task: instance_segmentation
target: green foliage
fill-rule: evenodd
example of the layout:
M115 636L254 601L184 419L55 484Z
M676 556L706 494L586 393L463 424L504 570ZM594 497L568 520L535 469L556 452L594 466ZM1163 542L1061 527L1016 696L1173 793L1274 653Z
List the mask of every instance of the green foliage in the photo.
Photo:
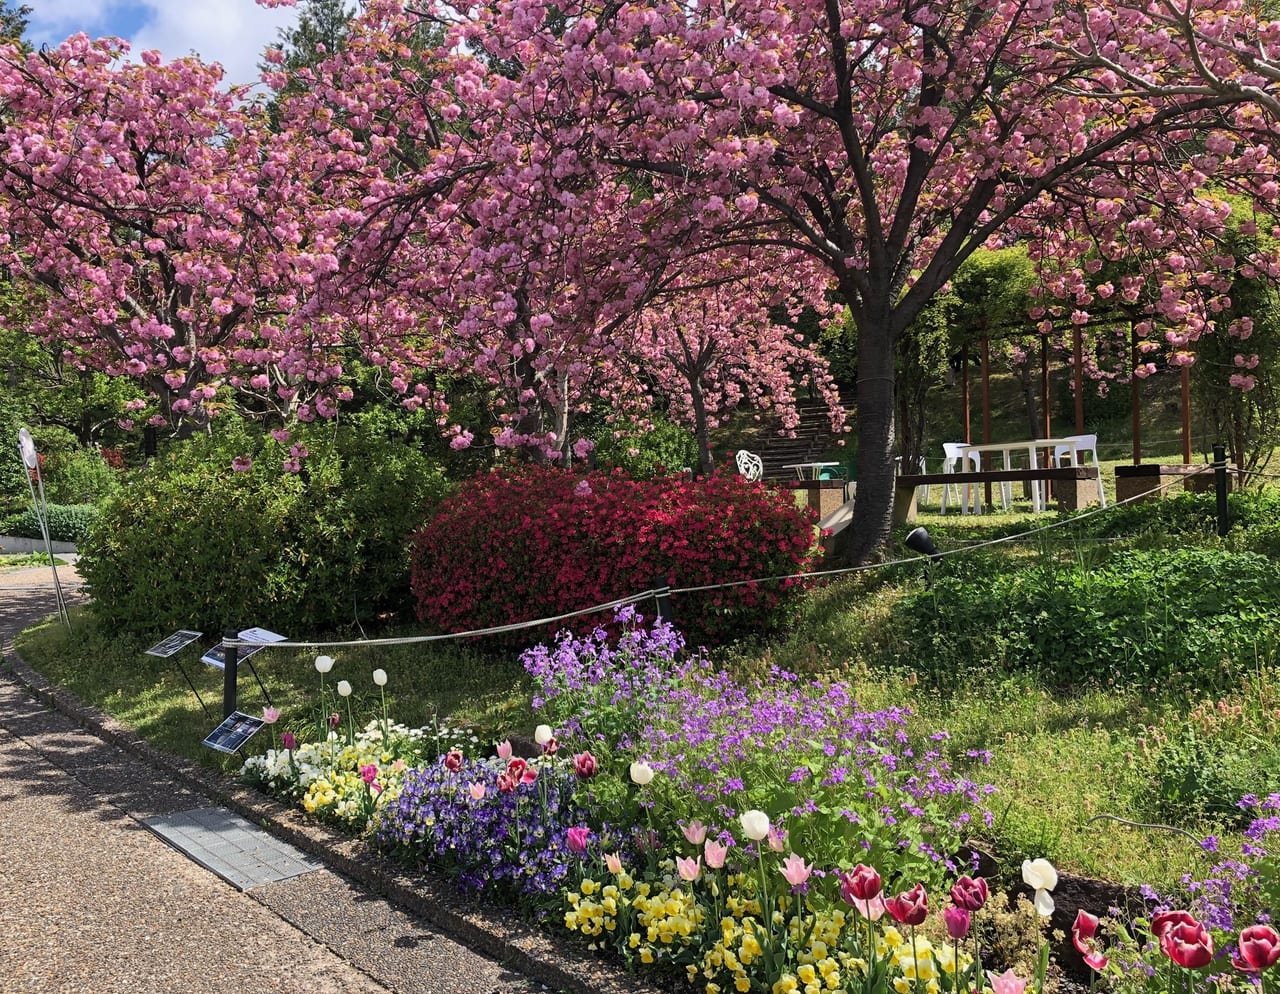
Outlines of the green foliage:
M1146 545L1185 545L1187 540L1216 542L1216 495L1211 492L1175 492L1156 500L1135 502L1110 508L1105 515L1093 515L1071 528L1073 534L1094 538L1121 538ZM1268 488L1233 492L1227 496L1231 530L1227 537L1249 549L1265 552L1269 534L1273 534L1275 523L1280 520L1280 490Z
M106 463L99 452L91 449L78 449L46 461L43 472L46 496L50 502L91 504L100 502L120 489L120 474Z
M47 507L47 522L51 541L80 544L85 540L98 515L98 507L90 504L63 505L50 503ZM33 508L29 508L12 515L0 522L0 533L23 538L38 539L42 537L38 519Z
M341 426L317 425L296 434L290 443L254 438L235 426L221 426L219 437L193 440L135 476L129 489L105 505L100 525L82 548L81 568L102 619L131 631L184 627L221 632L225 627L261 624L296 636L403 608L409 601L407 536L426 508L443 497L443 475L412 447L389 439L362 421ZM292 443L310 449L299 474L279 471ZM255 457L251 471L234 472L231 457L249 452Z
M652 424L648 430L628 431L616 436L612 431L603 430L596 434L596 455L598 467L605 470L620 468L634 479L650 479L665 472L678 472L683 468L697 466L697 447L695 438L691 432L655 414L651 416Z
M6 502L27 498L28 487L25 467L16 446L18 433L23 425L17 406L7 395L0 395L0 507Z
M1088 682L1158 682L1206 689L1237 680L1280 634L1280 565L1256 554L1185 548L1118 553L1098 567L1061 565L1045 559L1035 566L1013 570L976 559L963 568L943 568L931 589L907 595L894 605L890 625L901 635L896 648L898 659L932 672L944 683L963 678L978 666L1036 672L1050 685L1067 686Z
M1155 763L1156 817L1176 824L1193 823L1208 816L1240 828L1250 820L1250 814L1239 807L1239 799L1250 794L1264 796L1280 790L1280 744L1260 737L1231 735L1206 736L1193 724L1179 724L1161 742Z

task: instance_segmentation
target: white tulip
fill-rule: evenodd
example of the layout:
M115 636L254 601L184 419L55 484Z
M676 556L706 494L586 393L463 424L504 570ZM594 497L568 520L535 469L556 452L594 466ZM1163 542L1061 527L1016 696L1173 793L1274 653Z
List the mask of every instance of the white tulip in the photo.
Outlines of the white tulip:
M387 684L388 680L386 672L383 669L379 668L374 670L372 675L373 681L378 687L383 687Z
M1033 889L1050 891L1054 889L1058 882L1058 875L1056 869L1047 859L1041 858L1034 860L1024 860L1022 867L1022 874L1024 882Z
M337 691L340 696L345 697L349 697L352 693L352 686L347 680L340 680L337 685Z
M533 738L537 745L543 746L554 737L552 728L546 724L539 724L535 729Z
M646 762L640 761L631 763L629 770L631 780L639 786L644 786L652 781L654 774L653 770Z
M1058 880L1057 871L1047 859L1040 858L1035 860L1024 860L1022 867L1022 874L1024 882L1035 890L1033 904L1038 914L1047 918L1053 914L1055 907L1053 899L1049 892L1056 887Z
M744 834L753 841L761 841L768 836L770 829L770 822L768 817L763 811L752 809L741 814L740 821Z
M318 672L322 674L328 673L332 668L334 664L333 658L327 655L321 655L316 657L315 662L315 667Z

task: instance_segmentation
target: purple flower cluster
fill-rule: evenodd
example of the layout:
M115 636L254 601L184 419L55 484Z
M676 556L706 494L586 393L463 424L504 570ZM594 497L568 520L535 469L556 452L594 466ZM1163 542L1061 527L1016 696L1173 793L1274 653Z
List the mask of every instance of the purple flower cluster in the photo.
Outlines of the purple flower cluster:
M464 760L456 773L442 763L406 772L399 796L384 808L373 836L374 845L382 851L452 874L464 890L477 891L490 887L505 888L524 895L549 895L555 893L579 859L568 847L568 829L580 823L583 816L573 803L573 776L562 770L545 766L535 782L505 792L498 788L498 777L507 767L496 760ZM481 798L474 797L473 784L485 787Z
M809 855L821 856L825 844L833 861L847 857L850 842L897 865L925 864L939 874L959 845L966 825L977 815L990 820L982 802L993 789L956 775L943 752L951 736L938 730L916 745L907 728L908 710L897 708L873 711L860 708L847 683L805 680L775 667L766 679L745 683L719 671L701 653L680 660L682 640L673 627L660 621L647 630L630 607L618 618L628 626L614 644L603 629L582 640L564 634L554 646L531 649L521 659L538 684L536 702L565 734L632 752L659 771L667 796L682 798L679 806L717 826L726 841L740 811L760 807L784 823ZM988 752L969 753L969 760L989 761Z
M1255 815L1243 834L1242 859L1224 858L1217 861L1202 878L1184 874L1182 881L1192 899L1190 911L1208 927L1231 933L1255 923L1271 921L1273 903L1280 889L1280 794L1272 794L1263 799L1249 794L1237 802L1240 808ZM1201 842L1205 852L1217 853L1218 840L1212 836ZM1166 903L1146 887L1143 897L1156 898L1158 911L1165 909Z
M744 685L700 659L686 671L684 684L667 692L642 731L643 750L650 763L677 787L711 808L723 824L731 823L741 809L792 798L785 810L773 810L816 856L821 841L858 835L867 851L897 852L896 862L913 853L955 872L946 855L959 847L959 834L975 814L987 817L982 802L995 789L956 775L937 744L950 738L943 733L931 735L918 750L907 730L908 711L897 707L873 712L860 708L845 682L801 681L792 674L775 669L768 680ZM781 780L789 789L774 787Z
M544 711L563 735L574 737L588 745L599 743L631 749L642 715L661 701L667 689L682 678L688 665L676 662L685 645L681 634L661 619L648 628L633 606L625 606L616 613L615 622L622 630L614 641L602 627L581 638L562 632L553 646L540 645L525 651L520 658L525 669L536 682L532 704L535 710Z

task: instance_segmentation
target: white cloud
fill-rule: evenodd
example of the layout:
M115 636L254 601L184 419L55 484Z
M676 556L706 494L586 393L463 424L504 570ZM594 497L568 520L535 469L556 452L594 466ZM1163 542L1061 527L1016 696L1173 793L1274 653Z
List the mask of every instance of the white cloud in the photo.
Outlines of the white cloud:
M41 0L31 19L30 37L33 42L54 44L80 30L95 37L105 34L121 34L130 43L134 56L146 49L158 49L166 61L196 52L205 61L222 63L229 83L248 83L257 81L257 68L263 48L277 40L278 28L296 23L297 11L292 8L265 9L252 0L61 0Z

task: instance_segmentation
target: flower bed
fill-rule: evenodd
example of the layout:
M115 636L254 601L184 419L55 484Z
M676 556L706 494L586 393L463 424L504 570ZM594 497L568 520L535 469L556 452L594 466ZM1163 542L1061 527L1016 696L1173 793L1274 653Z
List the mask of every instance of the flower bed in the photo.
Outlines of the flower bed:
M356 731L350 710L351 686L341 679L332 698L324 680L334 661L320 656L320 698L307 743L286 732L280 747L245 763L245 777L260 787L367 837L370 845L393 858L451 875L465 892L487 891L522 904L543 921L636 968L683 977L699 990L815 994L821 991L1020 994L1050 977L1047 932L1057 874L1045 859L1024 862L1023 879L1035 899L998 897L956 857L968 829L986 820L987 787L956 775L947 763L944 731L917 741L900 710L865 711L840 682L802 681L782 671L747 683L715 671L701 654L685 654L678 632L624 610L616 621L621 634L568 635L526 653L522 660L537 684L536 755L518 756L506 741L489 753L464 731L405 729L382 716ZM1165 905L1133 924L1080 911L1070 940L1096 975L1115 991L1243 990L1280 960L1280 940L1266 920L1280 889L1267 845L1280 826L1280 796L1261 801L1244 862L1224 861L1205 881L1187 881L1194 900L1189 910Z

